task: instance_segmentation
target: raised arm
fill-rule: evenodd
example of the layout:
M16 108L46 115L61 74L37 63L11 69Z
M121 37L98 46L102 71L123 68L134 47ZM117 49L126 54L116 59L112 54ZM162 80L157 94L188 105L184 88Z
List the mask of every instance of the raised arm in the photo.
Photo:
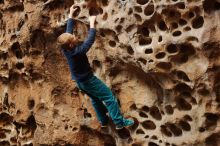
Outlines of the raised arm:
M73 4L70 8L70 11L67 22L66 33L71 33L72 35L73 31L74 24L73 15L74 13L77 9L78 8L73 6Z
M90 27L88 35L86 39L83 43L83 44L77 47L76 48L75 53L85 53L90 49L93 44L95 40L96 33L95 24L96 16L91 16L89 17L90 23Z

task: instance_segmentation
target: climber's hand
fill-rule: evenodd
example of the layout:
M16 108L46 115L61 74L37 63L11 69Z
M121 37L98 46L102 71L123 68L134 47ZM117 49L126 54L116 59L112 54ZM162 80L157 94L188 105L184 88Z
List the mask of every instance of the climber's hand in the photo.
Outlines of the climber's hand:
M70 7L69 19L70 18L72 18L74 13L74 12L79 8L73 5Z
M95 26L96 16L90 16L89 18L90 24L90 28L95 28Z

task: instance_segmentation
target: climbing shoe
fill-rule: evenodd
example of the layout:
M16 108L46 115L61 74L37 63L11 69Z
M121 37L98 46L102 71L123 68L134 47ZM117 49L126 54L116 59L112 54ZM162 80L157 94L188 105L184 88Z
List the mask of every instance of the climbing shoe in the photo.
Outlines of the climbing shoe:
M134 123L134 121L129 119L124 119L122 123L123 124L116 125L116 129L119 130L125 127L129 127L133 125Z

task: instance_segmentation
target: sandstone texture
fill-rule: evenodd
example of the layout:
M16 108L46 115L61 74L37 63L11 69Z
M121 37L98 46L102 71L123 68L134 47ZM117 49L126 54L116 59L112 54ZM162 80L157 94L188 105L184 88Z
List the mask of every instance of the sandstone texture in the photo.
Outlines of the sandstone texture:
M0 146L220 146L220 24L220 0L215 0L0 0L0 109ZM90 63L94 70L94 74L104 81L111 89L118 99L123 115L135 119L135 125L129 128L116 131L114 126L111 122L108 129L101 129L89 98L76 87L76 83L72 81L66 60L62 54L57 44L57 37L65 30L69 7L73 4L79 7L74 16L76 22L74 32L82 41L87 35L89 24L88 15L98 15L97 22L97 34L95 43L88 53Z

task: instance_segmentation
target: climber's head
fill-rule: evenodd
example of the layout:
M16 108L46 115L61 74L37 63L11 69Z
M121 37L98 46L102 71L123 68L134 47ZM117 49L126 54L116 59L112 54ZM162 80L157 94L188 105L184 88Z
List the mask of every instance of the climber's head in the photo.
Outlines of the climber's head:
M58 42L61 48L63 49L70 50L74 48L74 47L78 42L78 40L75 35L68 33L65 33L61 34L58 38Z

